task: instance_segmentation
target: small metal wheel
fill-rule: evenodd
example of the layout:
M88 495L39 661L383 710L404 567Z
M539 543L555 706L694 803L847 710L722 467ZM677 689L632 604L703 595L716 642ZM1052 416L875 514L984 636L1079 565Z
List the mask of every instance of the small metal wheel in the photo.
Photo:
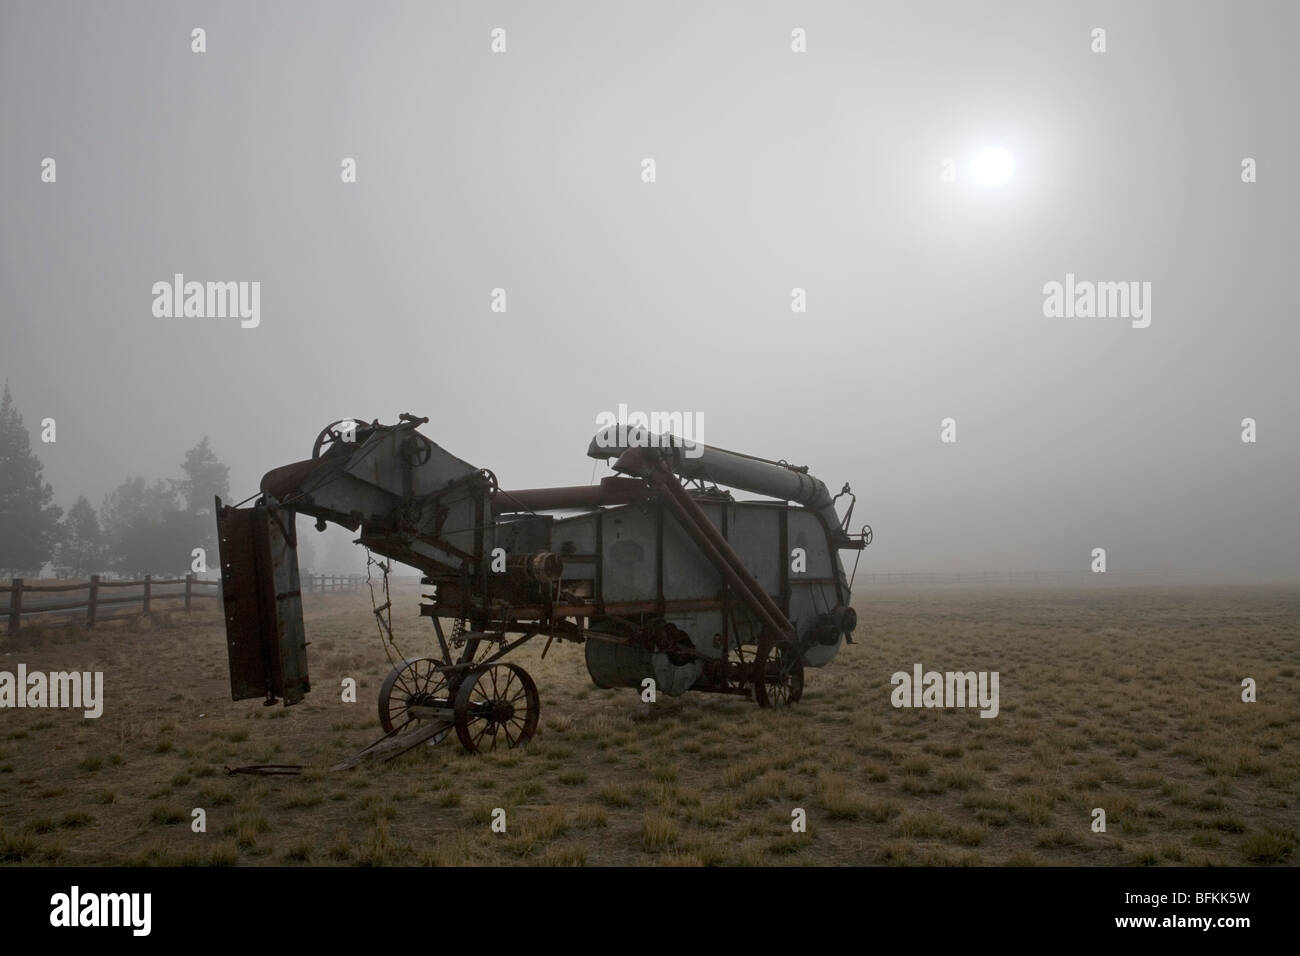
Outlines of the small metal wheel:
M312 455L312 460L319 460L323 452L328 450L334 445L343 441L350 431L354 437L356 431L367 426L367 422L364 418L340 419L325 427L318 436L313 446ZM351 425L351 429L340 429L336 427L345 424Z
M452 694L445 673L437 669L442 662L427 658L406 662L394 668L385 679L380 690L378 705L380 723L385 733L404 732L415 727L421 719L407 712L413 706L435 706L450 707ZM446 737L448 731L441 731L431 742L438 743Z
M794 643L788 640L781 640L772 644L764 643L759 649L754 666L756 675L754 686L755 698L760 707L779 707L797 702L801 698L804 681L804 672L802 654Z
M500 745L511 748L524 744L535 734L539 717L539 698L534 681L522 667L512 663L500 663L473 670L466 674L457 694L455 704L455 729L463 747L468 754L495 749Z

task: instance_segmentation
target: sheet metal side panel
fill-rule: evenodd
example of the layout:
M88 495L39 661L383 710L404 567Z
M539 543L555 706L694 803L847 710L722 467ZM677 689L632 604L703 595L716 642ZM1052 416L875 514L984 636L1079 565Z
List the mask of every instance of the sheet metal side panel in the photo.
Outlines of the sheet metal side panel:
M274 585L274 615L277 640L276 655L279 685L275 690L282 696L286 705L300 702L310 689L307 666L305 634L296 547L295 514L290 511L281 511L278 522L268 517L266 521L271 566Z
M632 601L649 601L657 599L657 555L656 510L632 506L604 511L601 522L602 540L601 592L599 599L605 602Z
M232 700L265 697L268 676L262 651L259 575L256 541L257 515L253 509L242 510L219 508L217 518L219 551L222 579L222 588Z
M728 540L746 567L766 593L779 600L781 593L781 568L784 558L781 551L780 526L782 509L759 505L751 505L741 502L734 505L728 530Z
M668 602L720 597L724 589L724 579L699 547L677 521L667 515L663 525L664 558L663 563L664 597ZM721 505L715 502L701 502L701 508L715 526L721 527Z

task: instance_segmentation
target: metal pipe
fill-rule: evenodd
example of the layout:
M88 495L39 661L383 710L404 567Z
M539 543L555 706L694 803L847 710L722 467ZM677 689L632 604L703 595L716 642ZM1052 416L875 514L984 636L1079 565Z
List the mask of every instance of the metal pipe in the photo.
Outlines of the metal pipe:
M611 476L605 478L597 485L526 489L509 491L499 489L493 501L494 514L591 508L636 503L650 497L650 489L642 479Z
M831 536L838 536L841 524L834 508L832 496L823 482L807 473L807 469L797 469L792 466L683 440L672 435L659 435L644 429L623 426L624 435L619 435L618 426L611 426L596 434L589 446L587 456L599 459L619 458L627 451L639 448L656 454L672 472L683 478L704 480L750 492L798 503L821 515Z

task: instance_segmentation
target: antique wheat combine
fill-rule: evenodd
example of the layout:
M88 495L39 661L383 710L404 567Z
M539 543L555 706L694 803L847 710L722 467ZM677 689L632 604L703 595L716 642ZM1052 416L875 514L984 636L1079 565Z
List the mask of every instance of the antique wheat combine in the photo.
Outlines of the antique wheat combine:
M692 690L748 696L766 708L795 702L802 694L805 668L827 665L857 626L840 549L862 550L870 541L871 528L848 532L855 500L847 484L835 498L808 470L620 426L597 433L587 455L608 460L619 474L590 486L503 491L493 474L456 458L416 430L428 420L403 414L394 426L343 419L322 430L308 459L267 472L251 508L216 505L232 696L296 703L310 690L296 555L296 513L347 527L369 551L420 570L428 588L420 612L431 619L436 647L427 658L398 657L381 689L378 710L385 736L371 746L386 757L454 731L467 752L521 744L535 734L540 702L533 678L506 655L535 636L583 644L590 678L600 687L628 687L675 695ZM738 502L725 487L769 497ZM841 520L834 504L843 495L850 500ZM390 603L375 610L382 624Z

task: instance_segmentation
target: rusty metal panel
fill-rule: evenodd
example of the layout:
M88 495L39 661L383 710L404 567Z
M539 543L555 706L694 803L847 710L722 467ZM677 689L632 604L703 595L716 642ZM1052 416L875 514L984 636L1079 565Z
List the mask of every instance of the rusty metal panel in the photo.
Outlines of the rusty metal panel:
M597 523L595 515L581 515L574 517L557 520L553 526L550 549L560 553L593 554L597 551Z
M551 526L554 522L553 516L520 515L509 519L498 519L495 529L495 536L492 543L494 547L502 547L511 555L521 555L551 549Z
M255 555L266 548L264 527L261 535L253 511L221 507L218 498L217 523L232 700L238 700L265 696L268 682L262 658L260 635L262 611L257 583L258 569Z
M789 515L789 548L800 547L806 549L807 569L805 573L791 573L790 578L790 620L805 634L820 615L836 607L840 602L835 582L838 569L838 555L831 551L823 525L816 515L802 509L791 509ZM830 645L814 643L804 647L804 664L809 667L823 667L834 658L840 648L840 641Z
M790 558L781 553L779 532L782 509L760 504L739 503L733 506L729 516L728 541L764 591L775 597L780 594L782 563Z
M607 602L630 601L649 601L658 599L658 576L657 509L645 510L638 506L625 506L608 510L603 513L601 552L603 556L600 600Z
M565 578L576 581L593 581L593 588L598 580L598 535L599 515L589 514L555 521L551 528L551 542L550 549L560 554L566 561ZM576 560L569 555L584 556Z
M704 553L677 521L669 516L663 525L663 543L664 551L663 566L664 598L670 601L715 598L723 593L725 585L723 578ZM701 502L700 507L715 527L721 527L721 504L716 502Z
M232 700L271 696L281 696L287 704L298 703L309 690L293 512L282 510L273 512L261 505L245 509L223 507L218 499L216 508Z
M809 578L821 578L833 576L838 569L832 565L832 556L827 537L827 533L818 517L811 512L800 509L791 509L789 515L789 549L801 548L805 551L807 563L805 576ZM791 581L797 581L799 575L795 575Z
M664 615L664 620L674 625L689 635L697 652L707 658L715 659L720 657L722 648L720 638L715 644L715 635L721 635L724 627L722 612L717 610L688 612L668 610Z
M694 661L681 665L673 665L667 655L637 647L596 639L588 639L584 645L587 668L594 683L600 688L631 687L640 690L644 679L653 677L657 692L678 697L691 687L699 677L703 669L702 661Z
M480 505L483 515L491 516L490 503L483 490L467 487L438 498L437 503L441 510L426 515L419 528L423 534L438 538L465 554L472 555L490 549L491 521L480 517Z
M275 601L275 633L280 683L272 690L283 698L286 705L300 702L310 689L307 666L305 629L303 621L300 584L296 548L296 516L293 510L281 510L269 513L268 534L270 545Z

